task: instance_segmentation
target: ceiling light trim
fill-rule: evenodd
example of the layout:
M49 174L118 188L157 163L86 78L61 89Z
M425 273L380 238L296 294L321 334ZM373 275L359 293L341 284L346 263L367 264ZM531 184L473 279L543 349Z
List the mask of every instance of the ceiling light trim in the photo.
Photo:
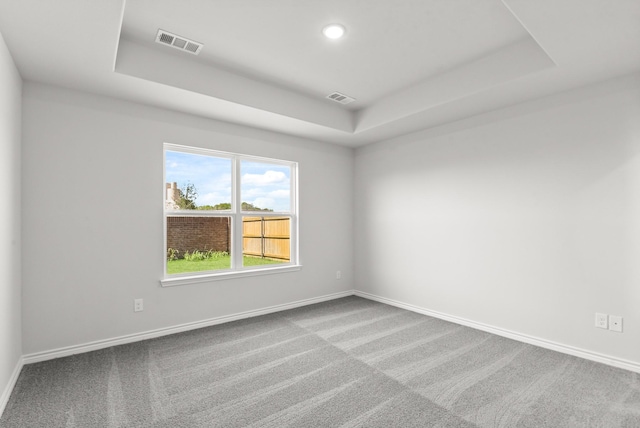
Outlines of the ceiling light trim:
M322 30L323 35L330 39L334 40L342 38L346 34L346 30L345 26L341 24L333 23L334 24L329 24L325 26Z

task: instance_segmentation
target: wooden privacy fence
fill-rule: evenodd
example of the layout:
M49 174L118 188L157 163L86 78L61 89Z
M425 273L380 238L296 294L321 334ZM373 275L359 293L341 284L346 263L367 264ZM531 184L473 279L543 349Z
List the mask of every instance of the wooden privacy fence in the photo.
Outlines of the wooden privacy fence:
M243 254L286 261L290 261L290 218L286 217L243 217Z

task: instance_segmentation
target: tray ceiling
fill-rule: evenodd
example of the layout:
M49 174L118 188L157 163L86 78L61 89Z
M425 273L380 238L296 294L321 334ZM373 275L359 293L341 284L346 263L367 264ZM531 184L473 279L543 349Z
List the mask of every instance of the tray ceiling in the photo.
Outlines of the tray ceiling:
M298 0L179 0L114 0L106 2L7 0L0 3L0 29L24 78L162 107L211 118L355 147L490 111L531 99L640 70L640 2L633 0L604 1L600 0L405 0L391 4L388 0L302 2ZM154 42L159 29L204 44L198 56ZM329 22L345 25L347 33L341 40L327 40L320 30ZM333 102L325 97L336 91L356 99L346 106Z

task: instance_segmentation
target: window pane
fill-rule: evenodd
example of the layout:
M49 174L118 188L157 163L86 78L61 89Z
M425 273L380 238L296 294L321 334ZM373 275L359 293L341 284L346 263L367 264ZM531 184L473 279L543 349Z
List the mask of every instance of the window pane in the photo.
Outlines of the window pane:
M172 274L227 269L231 268L231 217L215 217L167 216L167 274Z
M290 263L290 227L291 221L289 217L262 217L244 216L242 229L243 233L243 266L250 266L274 264Z
M290 196L291 188L291 169L289 166L249 161L241 161L241 187L242 211L260 211L267 212L271 211L282 212L291 212L291 200Z
M231 201L232 163L231 159L173 151L166 151L165 168L166 185L165 194L165 209L169 211L181 209L194 210L231 210Z

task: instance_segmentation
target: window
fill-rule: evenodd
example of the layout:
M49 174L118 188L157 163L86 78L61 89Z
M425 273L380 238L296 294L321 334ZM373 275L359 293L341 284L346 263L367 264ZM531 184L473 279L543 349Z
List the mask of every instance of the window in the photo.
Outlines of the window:
M170 285L236 276L271 273L298 269L297 250L297 163L168 144L164 145L164 207L165 229L165 276L161 284Z

